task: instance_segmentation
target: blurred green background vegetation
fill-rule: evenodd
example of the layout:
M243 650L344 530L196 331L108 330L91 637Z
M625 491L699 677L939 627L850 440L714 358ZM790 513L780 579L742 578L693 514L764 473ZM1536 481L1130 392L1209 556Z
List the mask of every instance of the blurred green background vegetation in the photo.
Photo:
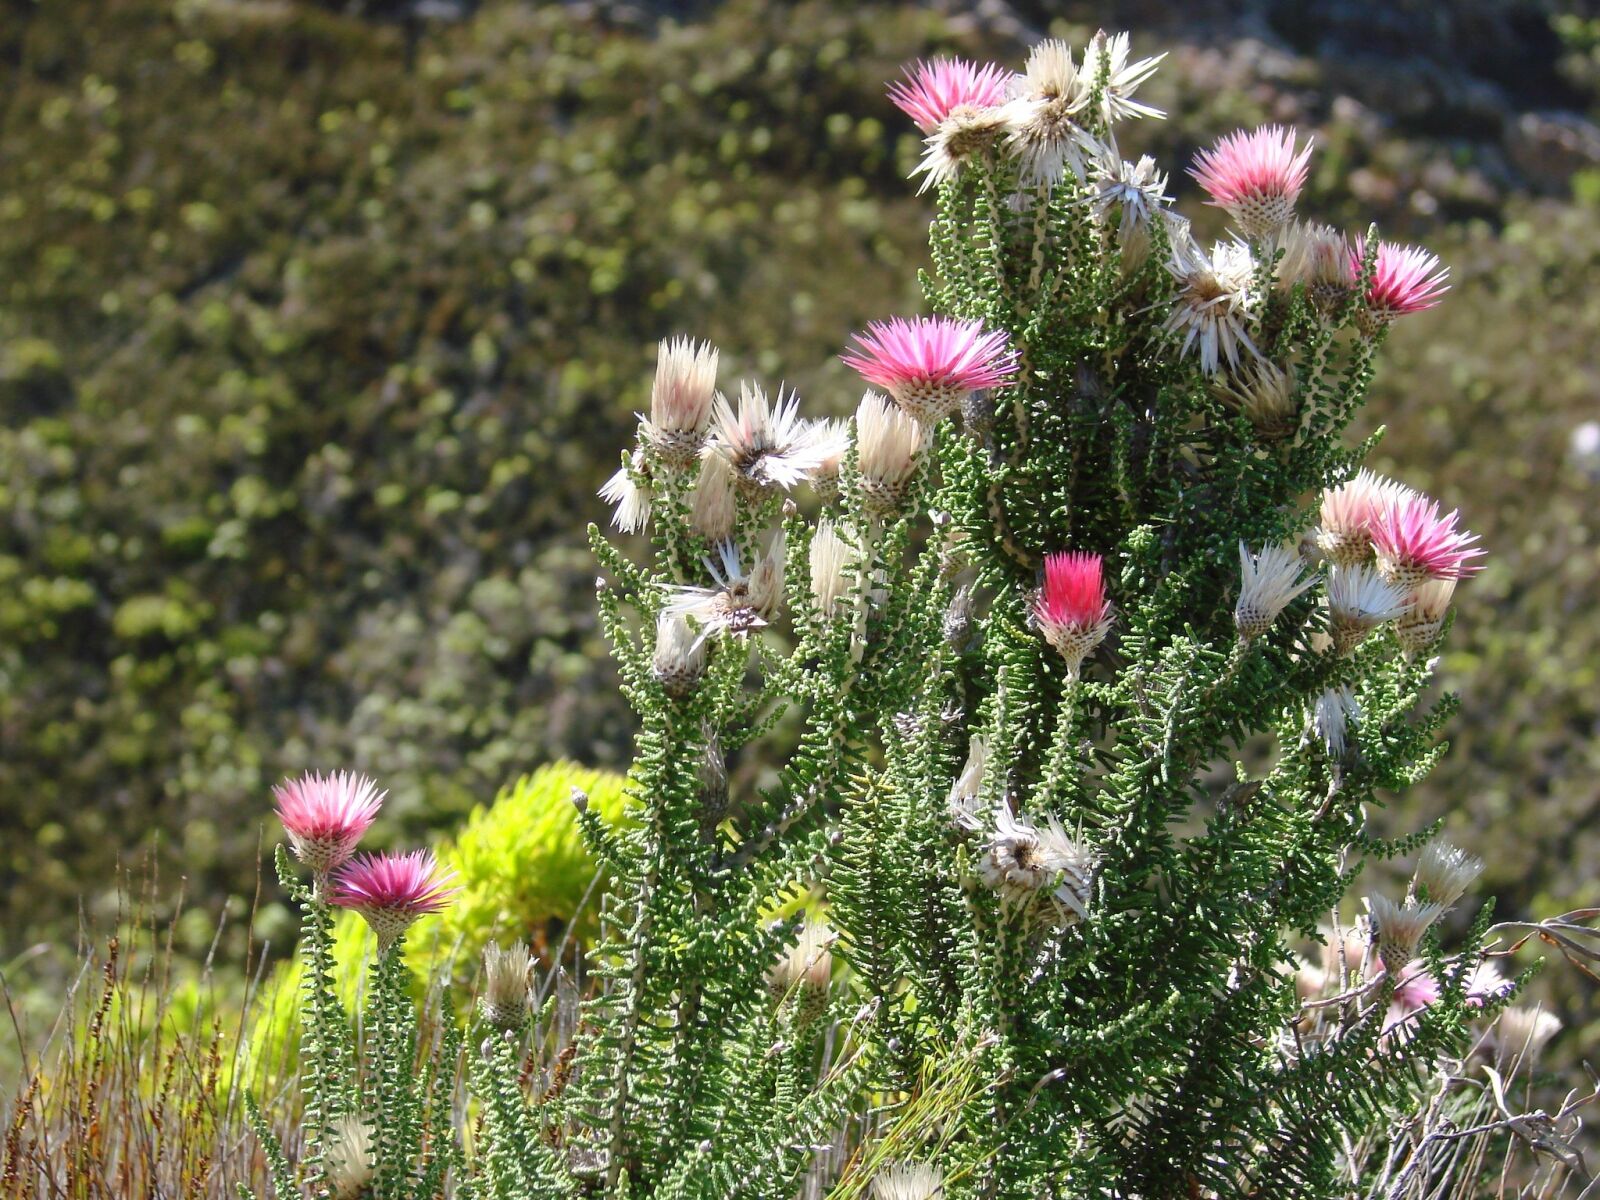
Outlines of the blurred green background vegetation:
M154 850L169 888L189 895L179 946L204 954L223 906L249 907L275 779L308 767L366 770L392 793L376 843L458 833L469 810L536 765L561 758L619 770L629 758L630 723L596 633L584 522L606 518L594 490L615 467L662 335L687 331L722 346L725 381L748 373L796 384L813 414L846 412L859 391L834 356L864 320L918 307L927 205L903 180L919 145L882 90L907 60L949 50L1019 63L1032 38L1128 27L1141 51L1172 50L1148 97L1171 115L1131 132L1171 170L1181 207L1209 232L1222 227L1180 174L1197 147L1237 125L1292 121L1319 139L1308 212L1430 245L1454 270L1447 304L1395 330L1368 417L1389 427L1375 464L1459 506L1492 554L1485 575L1465 588L1442 673L1465 698L1443 769L1378 820L1398 830L1444 815L1449 836L1488 858L1485 887L1511 915L1600 903L1600 627L1599 426L1600 10L1552 0L1265 0L947 5L813 0L791 4L294 3L289 0L11 0L0 24L0 823L0 965L72 935L82 897L91 921L112 922L113 869ZM258 930L283 945L291 930L265 885ZM1583 1021L1585 985L1552 984L1568 1021ZM236 924L222 953L243 954Z

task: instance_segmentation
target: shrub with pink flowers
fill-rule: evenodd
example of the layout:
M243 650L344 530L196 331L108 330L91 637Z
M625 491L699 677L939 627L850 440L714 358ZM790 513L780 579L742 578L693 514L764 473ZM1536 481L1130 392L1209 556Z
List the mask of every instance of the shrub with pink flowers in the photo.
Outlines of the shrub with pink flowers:
M455 1032L421 1051L400 965L409 926L450 902L452 883L425 854L352 855L377 803L375 786L339 775L283 785L279 813L311 886L279 866L305 911L305 1149L276 1157L280 1195L307 1183L337 1197L794 1197L1296 1197L1468 1195L1476 1160L1458 1147L1518 1129L1506 1085L1555 1031L1515 1001L1521 979L1494 966L1511 935L1468 897L1481 864L1435 836L1379 837L1367 815L1432 767L1453 702L1432 692L1434 657L1483 551L1435 501L1361 469L1371 444L1346 444L1390 326L1440 302L1447 274L1428 252L1321 226L1296 211L1316 146L1291 128L1236 132L1200 155L1191 173L1237 228L1217 245L1198 244L1155 163L1121 158L1118 125L1161 116L1139 94L1159 62L1102 33L1080 48L1044 41L1019 72L955 61L915 64L889 93L926 139L915 174L936 197L926 316L885 316L842 352L867 387L848 421L818 417L776 380L721 380L716 349L685 336L661 344L649 411L605 492L623 540L593 532L599 611L639 726L625 823L606 824L575 795L588 846L609 880L585 979L534 991L527 949L490 947L467 1044L471 1101L455 1096L445 1069ZM330 907L360 911L378 942L360 1038L332 995ZM1565 1108L1516 1170L1551 1193L1582 1176ZM799 732L783 767L753 791L730 786L731 769L782 721ZM1394 894L1361 878L1368 859L1416 859L1410 884Z

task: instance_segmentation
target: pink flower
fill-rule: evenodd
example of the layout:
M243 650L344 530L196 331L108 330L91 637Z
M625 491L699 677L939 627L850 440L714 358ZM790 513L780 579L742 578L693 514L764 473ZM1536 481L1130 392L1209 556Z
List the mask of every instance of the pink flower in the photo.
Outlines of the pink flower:
M1398 1027L1408 1024L1414 1016L1436 1003L1441 995L1440 985L1429 971L1426 962L1420 958L1411 960L1400 970L1383 1023L1383 1034L1390 1034ZM1402 1029L1399 1036L1404 1040L1409 1037L1412 1029ZM1386 973L1381 964L1374 973L1376 977Z
M1307 179L1311 141L1298 151L1295 146L1296 130L1273 124L1250 132L1239 131L1221 138L1212 148L1201 153L1190 173L1210 195L1209 204L1226 209L1248 238L1263 238L1276 232L1289 222L1296 201Z
M331 898L333 905L354 909L362 915L378 938L381 954L419 917L441 911L457 891L454 873L440 868L431 850L356 856L335 880Z
M1437 502L1418 494L1393 500L1384 506L1371 525L1372 544L1377 554L1379 570L1385 580L1408 592L1430 579L1461 579L1480 568L1473 560L1486 552L1473 546L1477 536L1456 529L1458 513L1453 511L1441 517Z
M859 350L844 354L841 360L869 381L886 389L909 415L928 425L951 413L965 394L973 390L1001 386L1011 381L1018 360L1003 331L984 331L981 322L921 317L869 323L868 332L854 335Z
M1436 307L1447 288L1448 269L1441 266L1437 256L1421 248L1383 241L1378 248L1372 278L1366 297L1369 308L1380 320L1390 320L1397 316ZM1351 277L1359 279L1363 266L1365 247L1361 242L1352 242L1350 249Z
M385 795L370 778L345 772L320 776L309 772L297 779L288 779L273 788L277 814L286 831L293 854L321 878L347 861L376 817Z
M959 107L984 108L997 106L1005 101L1008 73L995 64L980 65L961 59L937 59L930 62L920 61L904 72L905 78L891 85L888 94L893 103L910 117L924 133L930 133Z
M1111 624L1112 610L1105 593L1102 556L1085 552L1062 552L1046 555L1044 584L1034 600L1033 615L1046 640L1060 652L1074 677L1081 668L1081 664L1106 636Z

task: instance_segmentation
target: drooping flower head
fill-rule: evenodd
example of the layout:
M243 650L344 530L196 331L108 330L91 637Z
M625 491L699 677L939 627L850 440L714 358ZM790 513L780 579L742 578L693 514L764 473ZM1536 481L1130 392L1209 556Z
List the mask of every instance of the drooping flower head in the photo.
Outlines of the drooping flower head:
M970 831L980 827L979 803L982 780L987 766L989 751L987 739L975 735L970 742L968 756L962 770L953 783L947 799L947 813L955 827Z
M1420 495L1413 494L1387 503L1378 514L1371 531L1379 568L1385 579L1405 591L1411 591L1430 579L1458 580L1475 572L1481 565L1473 561L1486 552L1474 547L1477 536L1457 529L1457 510L1441 516L1437 502Z
M907 114L924 134L930 134L960 108L983 109L997 107L1005 102L1010 73L995 64L976 64L960 58L945 58L918 62L904 71L904 78L892 84L888 91L889 98L903 112Z
M696 343L686 336L659 342L656 373L652 384L650 417L643 423L644 437L664 463L679 468L691 466L701 450L711 415L719 353L709 342Z
M453 872L440 867L431 850L361 855L352 859L336 877L330 901L337 906L354 909L362 915L377 937L380 953L386 953L400 935L419 918L443 910L458 890Z
M1096 862L1092 851L1072 837L1054 816L1041 824L1016 813L1004 804L997 808L992 832L977 866L979 877L1009 904L1030 906L1035 896L1049 891L1048 919L1052 925L1065 927L1087 918Z
M1359 723L1362 715L1359 703L1350 687L1342 686L1324 691L1315 703L1312 719L1313 731L1323 743L1329 758L1342 759L1347 749L1350 727Z
M1369 313L1380 322L1387 322L1399 316L1436 307L1448 287L1448 269L1441 266L1437 256L1419 247L1410 247L1382 241L1378 247L1371 281L1365 294ZM1352 242L1349 249L1352 278L1359 278L1364 264L1365 246L1360 242Z
M1121 252L1121 265L1124 275L1133 272L1148 259L1152 242L1151 229L1156 221L1167 216L1171 198L1166 195L1168 179L1150 156L1142 156L1135 164L1122 159L1114 139L1092 142L1089 154L1089 193L1086 199L1097 221L1104 225L1110 223L1114 213L1117 217L1117 237Z
M277 814L284 827L293 854L321 879L350 859L360 841L375 820L385 795L370 778L345 772L322 775L309 772L296 779L287 779L273 788Z
M1401 484L1363 468L1354 478L1324 492L1321 499L1317 540L1318 549L1331 563L1341 566L1353 566L1369 561L1372 556L1372 532L1380 513L1390 504L1416 496L1415 492Z
M1286 606L1315 583L1315 576L1302 578L1302 564L1298 553L1293 547L1267 546L1258 554L1252 553L1242 540L1239 547L1241 576L1240 590L1234 616L1240 637L1248 641L1265 634Z
M1417 587L1392 628L1403 651L1411 655L1419 654L1428 648L1440 634L1452 601L1457 580L1446 579L1428 579Z
M780 391L775 401L770 402L761 387L742 382L736 408L721 394L714 400L712 425L713 437L705 452L724 458L733 471L735 483L756 497L778 490L788 491L802 482L837 450L838 428L827 422L806 420L798 415L798 396Z
M1046 555L1043 585L1034 600L1033 615L1046 640L1060 652L1073 676L1106 635L1111 625L1112 609L1104 588L1102 556L1085 552L1061 552Z
M643 453L637 448L629 453L626 462L601 486L598 496L613 506L612 524L624 533L639 533L648 525L653 508L654 494Z
M911 417L929 426L953 412L967 393L976 389L999 387L1012 381L1018 360L1003 331L985 331L981 322L937 317L920 317L869 323L867 332L854 335L858 348L842 356L842 361L870 382L884 388Z
M1255 266L1248 247L1238 242L1218 242L1209 254L1198 246L1191 237L1181 237L1173 243L1168 269L1177 281L1180 290L1164 328L1185 334L1180 354L1197 348L1202 370L1209 375L1217 373L1224 361L1231 367L1238 368L1242 348L1260 356L1247 332L1247 323L1257 303L1252 289Z
M1009 129L1006 107L961 107L954 109L924 140L925 151L911 174L925 176L918 194L956 178L967 164L986 156Z
M851 573L858 568L860 555L855 546L840 533L837 526L826 517L818 521L811 540L809 552L810 580L812 593L822 617L829 619L836 615L851 586Z
M1159 109L1132 99L1133 93L1152 76L1166 54L1130 61L1130 37L1125 31L1111 36L1100 30L1091 40L1085 50L1079 74L1086 101L1095 100L1094 89L1099 88L1097 113L1106 125L1125 118L1136 117L1162 118L1165 114Z
M1240 131L1222 137L1213 147L1200 153L1190 173L1209 195L1208 203L1226 210L1246 237L1253 240L1267 238L1282 229L1293 215L1294 205L1307 179L1312 142L1308 141L1302 149L1296 150L1296 130L1272 124L1250 132Z

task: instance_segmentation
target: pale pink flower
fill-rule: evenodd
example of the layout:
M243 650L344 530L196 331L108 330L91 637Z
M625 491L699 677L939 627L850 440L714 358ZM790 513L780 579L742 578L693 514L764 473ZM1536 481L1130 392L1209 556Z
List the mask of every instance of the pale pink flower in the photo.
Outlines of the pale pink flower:
M697 343L686 337L661 340L658 346L657 368L652 384L650 417L643 422L643 434L664 462L681 469L693 464L701 451L711 416L719 354L708 342Z
M870 382L885 388L909 415L928 426L954 411L966 394L977 389L1000 387L1012 381L1018 359L1003 331L985 331L981 322L936 317L869 322L867 332L854 335L859 348L842 356L842 360Z
M1383 1033L1407 1039L1414 1030L1405 1027L1419 1013L1437 1003L1442 993L1440 985L1430 972L1424 959L1412 959L1399 970L1383 1023ZM1376 967L1375 977L1386 975L1386 970L1381 964Z
M384 954L412 923L423 916L441 911L459 890L454 872L439 867L432 850L357 856L337 875L331 897L332 904L358 911L377 936L380 952Z
M1480 566L1472 561L1486 552L1473 546L1477 536L1457 529L1457 511L1440 516L1437 502L1419 494L1386 503L1373 524L1371 533L1380 571L1385 579L1405 591L1414 590L1429 579L1460 579L1477 571Z
M1372 555L1372 531L1379 515L1389 504L1415 497L1415 492L1401 484L1363 468L1354 478L1323 492L1320 504L1320 523L1316 536L1317 546L1326 559L1338 566L1355 566L1370 560Z
M1365 295L1370 314L1384 323L1398 316L1428 309L1437 305L1448 287L1448 269L1441 266L1437 256L1421 248L1383 241L1378 247L1372 278ZM1354 241L1349 248L1352 277L1359 278L1364 265L1365 245Z
M1295 145L1296 130L1273 124L1248 132L1240 131L1222 137L1213 148L1202 152L1189 172L1208 193L1210 204L1227 210L1247 238L1258 239L1273 235L1285 226L1293 214L1294 205L1306 181L1312 144L1309 140L1298 152Z
M308 772L297 779L288 779L273 788L277 815L285 828L293 854L318 877L324 877L347 861L376 817L385 795L370 778L345 772L322 775Z
M1062 552L1046 555L1044 584L1033 601L1033 616L1048 642L1062 654L1071 672L1075 677L1083 662L1106 636L1112 621L1112 607L1106 596L1103 577L1103 560L1100 555L1084 552Z
M987 108L999 106L1006 100L1009 73L995 64L976 64L963 59L953 58L918 62L904 72L905 78L889 86L888 94L893 103L911 118L924 134L931 133L958 108Z

